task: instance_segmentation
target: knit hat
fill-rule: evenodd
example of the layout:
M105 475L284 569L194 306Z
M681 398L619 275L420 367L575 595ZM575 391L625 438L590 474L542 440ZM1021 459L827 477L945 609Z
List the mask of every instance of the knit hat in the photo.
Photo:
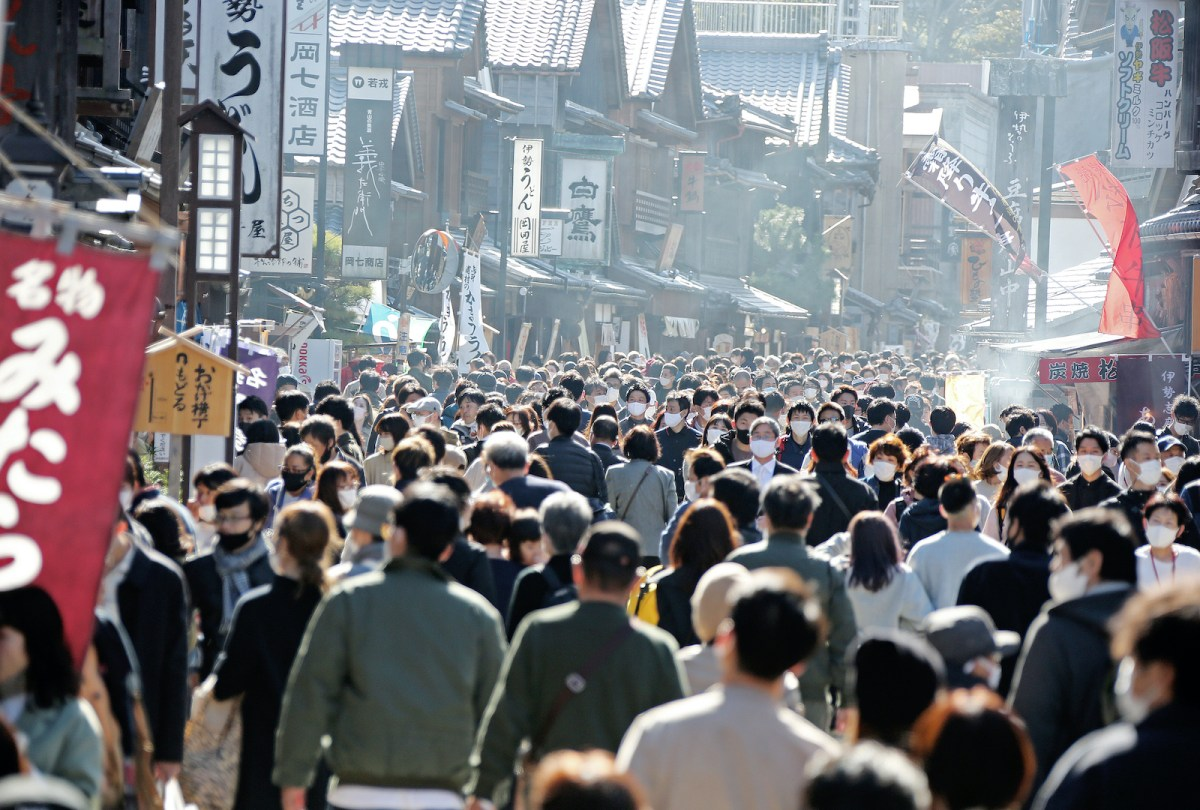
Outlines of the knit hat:
M371 485L360 489L359 499L355 509L346 515L345 522L347 529L356 529L366 532L374 537L382 536L384 526L394 526L394 510L402 501L400 494L393 486Z
M702 643L709 643L716 637L720 623L730 617L732 606L728 597L735 587L750 580L750 572L743 566L737 563L721 562L709 569L700 579L691 598L692 621L694 630Z

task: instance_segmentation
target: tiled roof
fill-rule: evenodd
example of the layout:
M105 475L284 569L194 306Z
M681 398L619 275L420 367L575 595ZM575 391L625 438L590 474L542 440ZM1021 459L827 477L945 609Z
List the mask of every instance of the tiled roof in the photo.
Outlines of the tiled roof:
M333 165L345 165L345 146L346 130L345 121L346 87L347 81L345 69L334 68L330 73L328 104L328 121L326 151L328 162ZM395 143L396 136L413 82L412 73L398 72L395 84L396 89L393 98L393 114L391 138L391 144Z
M503 68L524 68L571 72L579 69L590 24L595 0L485 0L487 61L491 65Z
M396 45L408 53L453 55L467 52L473 43L484 5L484 0L330 0L330 44L335 49L345 42Z
M749 103L794 122L797 130L797 144L816 145L820 134L830 53L825 35L756 35L705 33L698 36L701 78L704 85L724 93L736 94Z
M668 70L685 10L686 0L621 0L621 19L630 96L636 97L658 98L664 90Z

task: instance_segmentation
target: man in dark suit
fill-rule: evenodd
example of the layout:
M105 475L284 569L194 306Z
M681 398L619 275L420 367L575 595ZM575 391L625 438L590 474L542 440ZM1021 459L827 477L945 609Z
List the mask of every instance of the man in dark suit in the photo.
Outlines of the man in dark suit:
M527 442L517 433L502 432L491 435L485 445L481 457L484 463L484 468L495 486L506 493L513 501L517 508L538 508L547 497L555 492L570 491L569 487L559 482L529 475L529 448Z
M182 758L184 730L188 708L188 596L184 578L177 566L162 554L135 544L124 520L114 533L106 561L100 601L110 619L120 621L130 638L140 671L144 703L154 745L156 777L165 781L178 775Z
M619 434L619 426L614 418L606 416L601 416L596 418L591 428L592 449L600 459L605 470L612 466L628 460L618 452L616 446Z
M727 465L731 468L745 468L755 476L761 490L774 476L793 474L797 474L798 470L777 460L776 453L781 433L778 423L772 417L762 416L754 420L750 428L750 443L751 459Z
M846 530L852 518L861 511L878 509L878 498L869 485L848 475L846 466L849 456L849 439L842 424L832 422L819 425L812 433L812 453L816 460L812 475L820 500L806 538L809 545L816 546L835 534Z

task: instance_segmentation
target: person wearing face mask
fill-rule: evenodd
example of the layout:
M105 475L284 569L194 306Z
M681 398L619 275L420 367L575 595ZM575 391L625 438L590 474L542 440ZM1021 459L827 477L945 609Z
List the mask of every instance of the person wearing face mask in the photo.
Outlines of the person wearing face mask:
M732 430L733 424L725 413L717 413L701 423L703 427L702 435L703 439L702 446L712 448L720 453L718 446L726 435Z
M702 498L711 497L712 491L710 478L725 469L725 464L719 453L710 448L699 447L688 451L685 455L683 464L684 486L684 494L673 515L660 535L659 546L659 557L663 560L669 559L670 544L683 514L691 503Z
M1001 662L1020 651L1021 637L1016 633L997 629L987 612L976 606L955 606L935 610L925 617L919 630L925 638L942 657L946 666L947 686L951 689L970 689L981 685L997 693L1001 678Z
M1200 551L1177 542L1192 523L1191 513L1179 498L1172 494L1156 494L1147 504L1144 511L1144 529L1148 543L1136 549L1138 581L1139 589L1146 589L1188 578L1200 578Z
M1125 721L1085 736L1062 756L1033 803L1034 810L1122 810L1126 808L1182 808L1196 805L1195 755L1200 745L1200 620L1200 584L1187 583L1132 597L1115 619L1111 654L1119 662L1114 690L1117 706Z
M1087 427L1075 436L1076 463L1080 472L1057 487L1071 510L1076 511L1097 505L1120 494L1120 487L1104 473L1103 458L1110 449L1109 441L1103 432L1093 427Z
M1039 786L1054 763L1078 738L1104 725L1106 697L1110 684L1109 623L1133 593L1137 575L1132 527L1122 515L1098 507L1077 512L1055 524L1054 552L1048 585L1052 599L1031 626L1017 664L1009 705L1025 720L1036 754Z
M993 508L984 523L983 533L994 540L1007 544L1007 516L1008 502L1018 487L1039 480L1052 483L1051 473L1045 458L1035 445L1021 447L1012 454L1004 480L993 502Z
M209 552L215 544L217 532L216 519L215 494L222 485L237 477L232 467L222 462L215 462L202 468L195 475L192 482L195 495L186 505L195 520L195 554L201 554Z
M750 460L752 456L750 445L750 429L755 420L765 415L765 410L760 400L756 398L747 398L738 402L733 411L733 429L725 434L714 446L722 455L727 465L737 462Z
M1200 416L1200 403L1193 396L1181 395L1175 398L1172 405L1172 418L1170 423L1157 433L1158 438L1173 438L1177 440L1183 445L1186 456L1200 455L1200 444L1195 436L1197 421Z
M873 401L866 411L868 429L853 436L854 439L869 446L877 440L897 430L897 411L895 403L887 399L879 399Z
M909 461L909 454L906 446L896 436L885 436L876 440L869 448L867 459L869 473L865 483L875 492L879 504L885 505L890 503L901 494L901 484L903 473Z
M233 617L234 608L241 596L252 589L269 583L273 577L268 546L262 534L269 511L269 502L263 489L245 479L234 479L221 486L213 500L216 509L217 543L211 552L194 557L185 563L184 570L194 607L200 616L202 662L200 669L201 678L208 676L222 647Z
M366 458L363 465L365 485L391 485L393 468L391 454L395 447L410 431L409 423L398 413L391 413L381 416L375 423L371 431L377 438L375 444L376 452Z
M656 397L659 402L664 402L669 394L675 389L678 371L674 365L668 364L664 364L658 372L658 376L654 379L654 386Z
M1132 431L1123 438L1120 450L1121 461L1131 484L1125 491L1101 503L1102 507L1123 513L1132 527L1139 546L1147 543L1142 518L1146 504L1157 491L1162 477L1162 466L1156 438L1150 432Z
M786 434L778 446L777 456L780 462L796 469L802 469L805 456L811 449L811 431L816 422L814 408L806 402L798 401L787 410Z
M684 496L684 483L683 464L685 453L701 444L701 433L687 426L685 418L691 407L691 401L687 394L672 391L664 400L664 409L659 418L660 427L655 434L661 449L658 465L672 471L675 477L677 495L681 500Z
M623 436L628 434L634 427L651 425L648 415L651 400L649 388L642 381L634 381L629 386L625 394L625 415L620 421L621 432Z
M419 427L426 424L437 427L448 444L456 446L460 444L461 435L457 432L443 426L441 415L442 411L441 404L432 397L424 397L408 404L404 408L413 427Z
M340 461L333 461L321 467L317 474L313 499L324 503L334 515L339 537L344 539L347 535L344 520L347 513L352 510L357 500L357 494L360 484L356 471L347 463ZM342 544L337 543L334 549L340 553Z
M1178 439L1171 436L1159 438L1157 443L1160 453L1160 458L1164 472L1169 474L1172 481L1178 474L1187 458L1184 444Z
M779 423L767 416L760 416L751 423L749 434L750 459L734 463L728 466L735 468L746 468L754 474L761 489L774 477L780 475L797 474L798 470L776 460L776 452L780 435Z
M705 425L712 416L712 410L719 398L716 390L703 383L691 394L691 407L686 420L688 426L702 434Z
M306 444L299 444L288 448L279 472L279 476L267 484L266 491L270 507L266 524L267 528L274 527L274 517L287 506L295 502L311 500L315 486L315 460L311 450Z

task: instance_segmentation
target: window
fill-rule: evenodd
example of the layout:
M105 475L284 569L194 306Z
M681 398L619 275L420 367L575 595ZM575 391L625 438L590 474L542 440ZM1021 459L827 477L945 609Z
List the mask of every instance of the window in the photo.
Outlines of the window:
M231 211L222 209L202 208L198 210L197 223L198 230L196 266L198 272L218 274L230 272Z
M215 199L230 200L233 194L233 184L232 180L234 139L232 135L201 134L199 146L199 184L198 195L200 199Z

